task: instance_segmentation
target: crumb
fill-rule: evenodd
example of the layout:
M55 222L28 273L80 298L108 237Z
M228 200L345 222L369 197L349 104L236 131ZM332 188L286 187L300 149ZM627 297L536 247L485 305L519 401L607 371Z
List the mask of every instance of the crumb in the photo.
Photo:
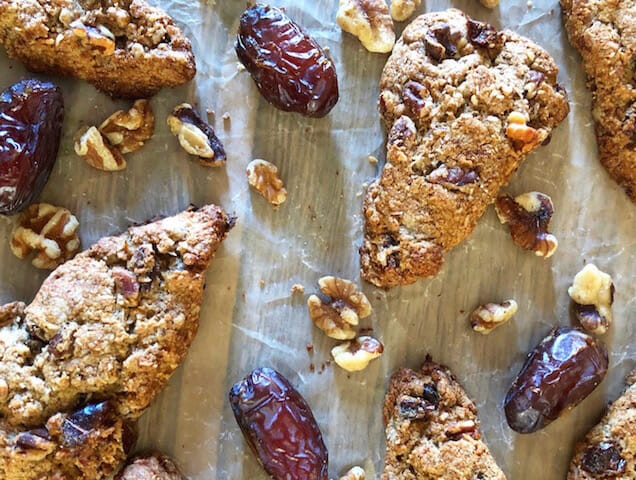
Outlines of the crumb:
M263 288L265 287L265 280L261 279L259 282L260 287Z
M297 284L292 285L291 290L291 294L300 294L304 293L305 289L303 285L301 284L295 283Z
M213 124L214 122L215 124L215 111L211 109L206 109L206 114L208 118L209 123Z
M315 365L312 363L310 363L309 368L312 373L315 371Z
M460 314L464 314L465 312L466 311L462 309L460 310L459 311Z
M246 70L245 66L240 62L237 62L237 70L238 72L242 72Z
M331 49L327 46L323 47L323 50L325 54L328 54L330 50Z
M377 164L378 163L378 159L377 158L373 156L369 156L368 159L369 163L373 164Z
M305 347L308 353L312 353L314 349L314 348L313 344L307 344L306 347Z

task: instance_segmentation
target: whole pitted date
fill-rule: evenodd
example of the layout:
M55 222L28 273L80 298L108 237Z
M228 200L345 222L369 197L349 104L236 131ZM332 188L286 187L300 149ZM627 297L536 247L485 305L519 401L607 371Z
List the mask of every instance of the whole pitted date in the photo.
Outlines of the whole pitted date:
M56 161L60 138L64 112L62 95L59 89L53 84L36 80L23 80L11 86L0 94L0 214L11 214L24 208L36 198L45 185Z
M560 328L552 331L529 355L522 369L515 380L505 399L504 406L507 422L512 429L520 433L531 433L543 428L564 413L570 410L589 395L604 378L608 367L608 355L605 345L600 341L578 329L570 328Z
M306 33L279 8L258 4L242 13L235 49L239 59L249 72L265 99L281 110L297 112L310 117L324 117L334 107L339 98L337 76L334 65L316 41Z
M250 373L247 377L233 386L229 394L229 398L234 414L247 442L267 472L276 480L327 480L328 453L318 426L308 404L300 394L281 373L269 368L259 368Z

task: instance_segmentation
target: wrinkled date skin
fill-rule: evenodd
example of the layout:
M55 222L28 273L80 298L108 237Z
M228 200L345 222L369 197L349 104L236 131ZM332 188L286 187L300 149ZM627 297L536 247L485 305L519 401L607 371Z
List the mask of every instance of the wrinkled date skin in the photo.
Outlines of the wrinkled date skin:
M600 341L580 330L572 328L561 328L552 331L529 355L524 365L507 394L504 405L507 422L512 429L520 433L532 433L546 426L565 412L573 408L590 394L604 378L608 367L608 355L605 345Z
M50 83L36 80L23 80L13 85L0 94L0 214L11 214L23 209L37 197L47 182L56 160L60 139L64 113L62 94L56 86Z
M309 406L299 392L294 389L287 379L273 369L259 368L231 388L229 398L235 417L248 443L269 475L276 480L327 480L328 454L321 433Z
M281 10L274 7L258 4L242 13L235 49L239 59L249 72L265 99L281 110L297 112L310 117L324 117L335 105L339 98L337 77L335 66L315 40L307 34Z

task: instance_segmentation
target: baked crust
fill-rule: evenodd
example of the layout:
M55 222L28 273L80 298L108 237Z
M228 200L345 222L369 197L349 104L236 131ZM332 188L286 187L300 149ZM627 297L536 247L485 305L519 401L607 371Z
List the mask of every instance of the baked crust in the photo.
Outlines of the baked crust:
M418 372L404 368L397 371L391 377L385 399L383 414L387 440L385 466L382 480L442 479L447 480L505 480L505 476L498 466L481 437L476 406L447 368L433 362L429 357Z
M116 478L118 480L185 480L185 478L181 473L173 461L168 457L158 452L151 453L137 456L130 460L125 467Z
M592 93L593 101L592 116L595 122L595 127L601 162L615 182L622 187L630 199L636 204L636 2L632 0L607 1L603 0L561 0L564 22L571 44L581 53L584 68L588 76L588 86Z
M185 355L197 329L206 267L235 220L215 206L208 206L131 229L119 236L103 238L90 248L56 269L44 282L30 305L15 303L0 308L0 452L0 477L7 480L64 479L98 480L112 474L134 444L132 430L136 420L166 383Z
M501 186L507 183L527 154L549 140L551 132L566 116L569 110L565 92L556 82L558 68L547 52L531 41L507 30L498 32L488 25L473 21L458 9L420 15L405 29L384 69L381 81L380 114L389 132L386 163L379 178L368 189L364 203L365 232L361 255L362 278L382 288L413 283L419 278L434 276L443 264L443 254L468 236L489 204L493 202Z
M9 56L18 59L34 72L72 76L86 80L112 96L137 99L152 96L163 87L180 85L192 79L197 72L190 42L164 11L149 5L143 0L1 0L0 5L0 43L4 45Z

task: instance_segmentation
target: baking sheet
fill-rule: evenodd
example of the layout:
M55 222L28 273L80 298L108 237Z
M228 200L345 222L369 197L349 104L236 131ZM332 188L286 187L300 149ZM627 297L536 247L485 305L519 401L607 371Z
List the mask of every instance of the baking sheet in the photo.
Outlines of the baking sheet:
M189 204L217 203L239 216L239 222L218 253L208 275L199 333L184 363L140 422L139 449L157 448L173 456L191 479L267 479L243 441L226 400L229 387L257 366L272 366L286 375L311 404L330 452L330 477L336 477L353 464L366 465L370 478L379 478L383 463L384 445L381 407L387 379L397 366L417 367L427 353L452 368L478 406L485 439L509 479L564 479L574 442L598 420L606 402L616 398L635 357L633 321L636 304L636 208L611 181L599 164L590 115L590 100L579 58L566 40L557 0L507 1L491 12L474 0L425 2L419 12L459 7L475 18L509 28L540 42L560 65L560 79L569 93L572 112L554 133L551 144L531 155L505 190L514 194L536 189L552 196L556 211L551 225L561 244L552 259L544 260L517 248L490 208L471 237L447 255L445 266L436 278L386 292L362 284L374 308L373 316L360 322L385 343L385 354L361 373L350 374L326 363L334 342L312 326L307 314L305 298L317 290L317 278L330 273L359 281L357 249L361 240L363 187L377 175L379 166L368 162L369 154L384 160L384 137L376 110L379 76L387 56L366 52L355 38L342 33L335 22L337 0L273 0L328 48L338 68L341 101L326 119L314 120L276 110L262 100L247 73L238 71L232 42L244 1L193 2L186 0L156 1L172 15L193 42L199 73L192 84L159 93L152 101L157 120L156 133L143 149L130 155L126 171L115 173L97 172L73 154L72 136L82 124L95 124L126 103L112 101L81 81L54 79L64 90L67 114L59 159L41 200L70 208L79 218L83 246L155 215L175 213ZM516 435L506 426L501 403L526 354L555 324L570 324L568 284L585 262L593 262L613 276L616 286L614 326L604 338L611 353L609 374L599 388L574 411L535 435ZM172 107L185 100L216 113L216 129L228 152L227 167L208 170L186 157L164 122ZM29 301L46 275L10 254L9 237L14 219L1 219L0 299ZM289 192L287 202L277 211L248 189L244 169L252 158L264 158L278 165ZM513 321L486 337L473 333L466 318L477 304L515 297L520 307ZM0 51L0 84L3 88L29 74ZM306 286L305 295L291 295L290 287L297 282ZM220 118L228 111L229 123ZM315 345L311 355L305 345Z

